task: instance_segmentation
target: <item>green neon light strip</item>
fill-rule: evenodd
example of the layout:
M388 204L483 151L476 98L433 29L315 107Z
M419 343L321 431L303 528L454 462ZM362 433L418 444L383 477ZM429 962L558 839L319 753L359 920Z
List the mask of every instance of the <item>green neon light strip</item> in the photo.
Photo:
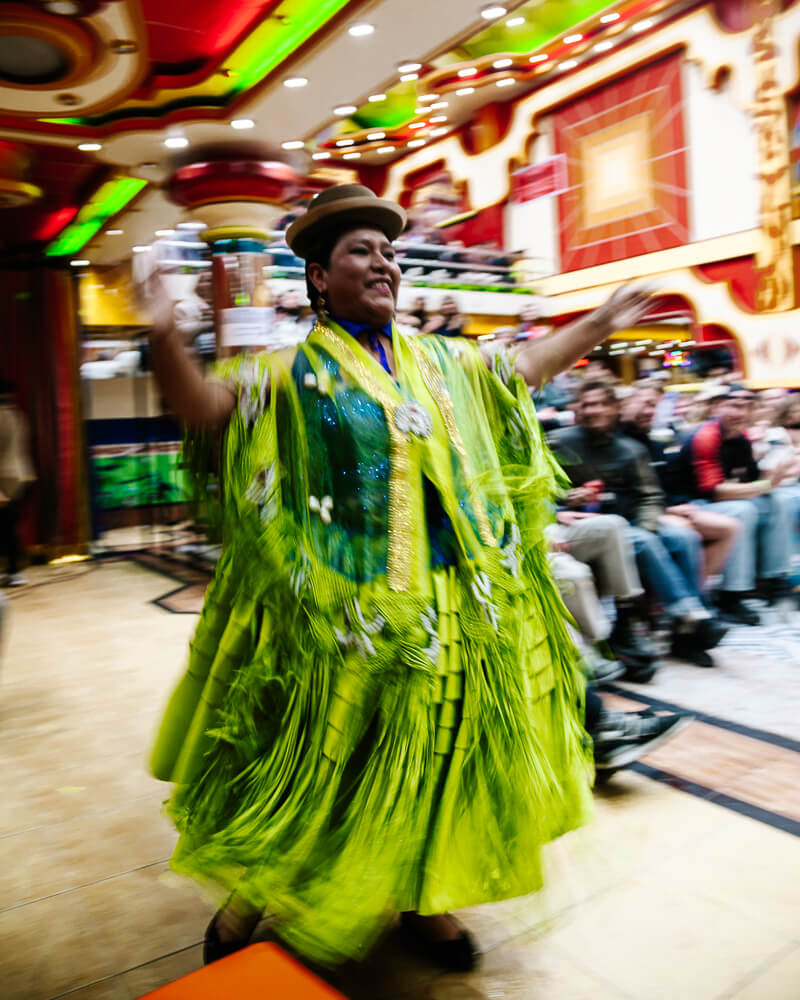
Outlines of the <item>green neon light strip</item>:
M76 218L45 250L45 254L52 257L70 255L79 252L94 235L103 226L138 194L146 186L147 181L136 178L117 178L103 184L87 204L82 207Z

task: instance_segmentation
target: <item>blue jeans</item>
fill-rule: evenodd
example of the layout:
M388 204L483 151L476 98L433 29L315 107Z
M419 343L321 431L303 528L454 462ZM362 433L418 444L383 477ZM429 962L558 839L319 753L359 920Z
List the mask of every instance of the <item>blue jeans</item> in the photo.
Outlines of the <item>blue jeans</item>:
M763 496L746 500L733 500L712 502L707 505L715 511L736 518L742 525L742 530L729 556L723 571L722 588L727 591L744 592L752 590L755 586L757 569L758 576L765 579L789 575L797 514L797 498L789 488L778 488Z
M688 525L680 525L672 523L666 523L659 526L658 535L672 559L677 565L688 588L693 595L699 598L702 589L703 573L703 555L702 540L699 534Z
M659 535L633 525L628 530L634 549L640 574L646 590L650 590L673 617L681 617L692 611L701 610L702 606L698 596L698 578L694 569L686 576L679 567L681 563L688 568L692 566L692 556L686 551L685 539L679 562L674 560ZM681 546L681 539L677 532L668 533L670 543L677 551Z

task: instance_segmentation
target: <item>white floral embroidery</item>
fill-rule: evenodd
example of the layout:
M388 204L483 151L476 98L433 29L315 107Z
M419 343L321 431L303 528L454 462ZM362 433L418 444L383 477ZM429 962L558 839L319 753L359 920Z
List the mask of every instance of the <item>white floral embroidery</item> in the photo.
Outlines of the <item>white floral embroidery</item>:
M277 476L274 463L267 468L262 469L257 473L244 495L247 500L259 508L260 516L262 523L272 519L277 514Z
M488 623L496 630L498 626L499 622L498 610L495 604L491 601L492 591L491 582L488 577L484 572L478 572L475 577L475 581L472 583L471 588L476 599L481 606L485 617Z
M383 628L386 622L384 617L378 613L370 623L365 619L359 601L355 599L352 617L349 609L346 605L343 610L345 619L349 627L344 631L335 626L334 630L337 641L343 650L354 649L358 655L364 658L375 655L375 649L371 636L377 635ZM359 626L358 631L353 628L354 624ZM352 621L355 616L356 622Z
M511 528L511 536L509 542L501 550L503 556L502 563L514 577L519 577L520 559L517 550L521 543L521 534L515 522Z
M266 368L261 368L254 360L247 360L241 364L236 376L236 380L240 385L239 408L243 418L248 426L252 425L266 407L269 396L269 376Z
M312 372L305 373L303 381L304 387L310 389L316 389L321 396L332 395L333 380L330 374L327 370L323 369L317 375Z
M394 423L399 430L407 435L413 434L419 437L429 437L433 429L433 423L430 413L422 404L415 400L411 400L400 404L395 408L394 417Z
M304 376L303 383L305 388L317 388L317 379L316 375L312 372L307 372Z
M421 618L423 627L430 638L429 645L424 651L435 666L438 662L441 646L441 642L438 629L438 617L434 608L428 605L425 610L421 612Z
M333 501L331 497L326 495L320 499L314 496L309 496L309 509L314 513L319 514L321 521L328 526L332 521L331 512L333 508Z

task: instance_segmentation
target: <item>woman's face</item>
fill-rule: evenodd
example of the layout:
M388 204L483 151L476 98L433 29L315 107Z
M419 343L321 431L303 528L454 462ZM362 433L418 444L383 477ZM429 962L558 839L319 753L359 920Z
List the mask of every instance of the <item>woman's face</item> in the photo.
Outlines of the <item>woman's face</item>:
M392 245L380 230L364 226L345 233L337 242L332 250L328 268L318 264L309 265L309 276L317 289L326 299L330 313L355 322L381 327L390 321L394 315L401 274Z

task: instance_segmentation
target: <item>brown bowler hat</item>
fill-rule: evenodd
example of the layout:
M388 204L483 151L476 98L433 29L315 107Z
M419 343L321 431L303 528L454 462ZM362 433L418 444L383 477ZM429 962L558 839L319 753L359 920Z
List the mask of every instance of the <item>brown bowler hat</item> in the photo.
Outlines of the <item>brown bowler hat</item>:
M380 199L367 187L357 184L342 184L325 189L313 198L306 213L291 224L284 235L292 252L305 259L319 235L332 226L349 223L374 227L383 232L390 241L396 239L406 225L406 213L401 206L387 199Z

